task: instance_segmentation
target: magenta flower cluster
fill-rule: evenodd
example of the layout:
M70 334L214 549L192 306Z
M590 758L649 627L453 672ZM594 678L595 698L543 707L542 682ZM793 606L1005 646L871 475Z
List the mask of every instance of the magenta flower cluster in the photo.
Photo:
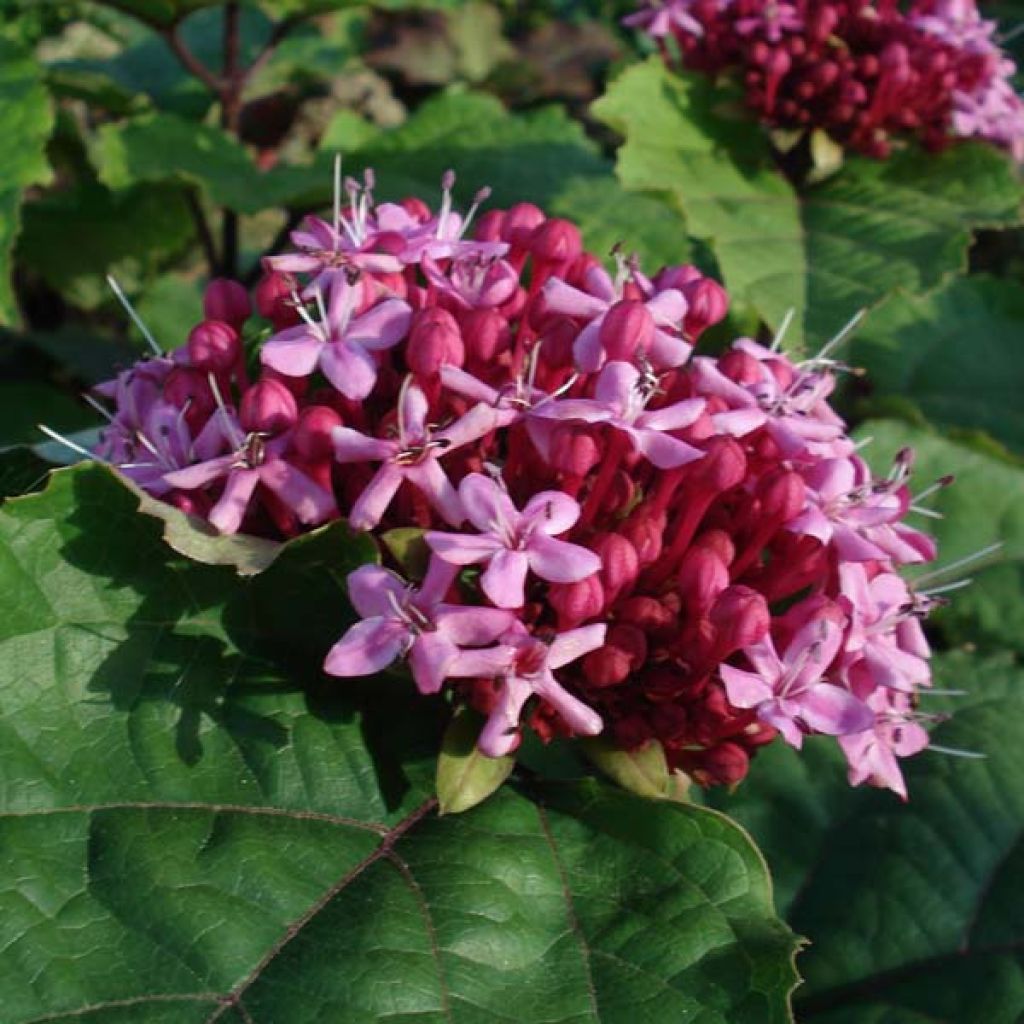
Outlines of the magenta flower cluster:
M887 157L894 137L915 136L930 148L940 148L957 138L980 138L1010 151L1017 160L1024 160L1024 104L1011 84L1016 67L998 45L995 22L982 18L974 0L913 0L908 5L892 0L644 0L639 10L624 20L654 38L666 60L715 76L734 72L744 86L747 105L772 127L822 129L842 145L873 157Z
M932 541L909 525L911 454L903 451L887 478L874 477L828 402L839 366L828 354L796 363L780 350L741 337L720 356L692 355L701 334L727 314L725 291L693 266L670 266L648 277L635 259L616 254L612 272L583 248L578 228L525 202L478 217L454 212L448 174L437 213L418 199L376 204L371 181L347 183L349 203L337 205L332 223L312 216L293 236L293 251L270 257L254 299L266 326L261 336L243 287L215 280L206 292L206 317L174 353L140 363L99 390L114 406L97 453L149 492L229 532L285 537L337 517L380 538L385 565L362 566L347 581L358 620L326 655L325 670L338 678L374 674L403 658L423 694L451 687L488 717L479 745L491 757L515 751L526 727L543 737L606 733L626 750L659 740L672 764L703 784L738 782L758 748L777 737L798 748L809 733L837 736L850 763L850 779L904 791L898 760L927 745L915 697L931 680L922 621L935 601L900 578L899 567L933 559ZM429 561L424 577L410 580L387 543L388 530L418 529Z

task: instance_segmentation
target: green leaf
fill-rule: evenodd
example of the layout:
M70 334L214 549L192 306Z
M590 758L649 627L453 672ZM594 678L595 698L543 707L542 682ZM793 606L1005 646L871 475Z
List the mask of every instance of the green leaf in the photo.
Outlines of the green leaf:
M67 300L88 310L110 301L111 293L104 277L110 272L130 291L154 277L192 242L194 232L189 208L181 189L171 185L140 185L116 194L91 182L26 204L23 210L24 225L17 249L17 260L40 275Z
M938 566L949 565L997 543L1003 546L979 561L931 580L932 585L971 578L971 585L949 595L950 605L934 616L953 642L968 642L997 649L1008 647L1024 652L1024 500L1024 469L977 448L947 440L921 429L890 421L870 421L858 429L859 436L875 438L863 453L877 472L887 471L895 452L909 444L915 451L914 487L919 490L948 473L956 477L954 484L923 502L941 514L942 519L916 519L913 524L937 537L939 548Z
M611 176L581 178L570 181L549 205L549 213L573 220L582 230L585 246L603 259L619 244L626 253L635 252L650 273L665 265L676 265L695 261L697 257L687 235L685 220L674 208L651 196L628 192Z
M612 82L605 95L592 106L593 114L625 136L625 143L619 151L617 171L626 188L670 194L684 213L691 235L710 242L733 300L751 304L768 324L776 328L789 310L807 308L807 263L797 198L792 188L767 160L767 142L744 118L728 121L714 113L716 94L704 79L683 79L669 73L658 58L653 59L628 68ZM793 344L801 341L800 324L794 324Z
M0 990L7 1024L57 1017L233 1024L419 1022L474 1024L512 1018L519 1024L648 1024L691 1019L713 1024L772 1024L789 1020L786 996L794 981L792 935L773 915L768 877L757 852L737 826L710 811L674 804L640 802L595 783L510 787L467 814L437 818L430 793L444 704L419 697L399 679L325 680L318 668L326 650L352 620L342 587L354 553L323 535L289 545L270 569L249 581L170 555L151 519L137 515L134 498L101 469L85 467L57 474L45 493L8 502L0 511L0 821L5 870L0 888Z
M934 743L984 753L985 759L967 759L927 752L903 762L910 800L906 805L890 793L846 787L842 758L833 739L813 739L799 753L777 743L758 754L749 777L732 796L717 794L715 805L740 819L761 843L778 883L780 901L792 926L812 941L800 962L807 982L796 993L797 1018L807 1024L1017 1024L1024 1004L1024 843L1024 746L1024 672L1006 656L984 660L957 652L938 660L938 685L969 691L965 698L923 697L924 709L953 713L933 731Z
M626 136L618 158L618 174L628 188L669 193L685 215L692 235L709 241L734 300L750 303L773 328L791 306L799 313L788 342L796 346L803 336L811 349L833 336L857 310L873 305L900 286L915 292L938 285L946 276L965 269L972 228L1019 223L1022 185L1011 161L994 147L964 143L937 155L908 149L883 162L850 157L841 171L798 195L775 168L766 138L747 121L723 117L722 94L703 78L675 76L656 58L627 69L594 106L594 114Z
M380 539L390 555L409 579L420 580L425 576L430 558L430 550L424 539L425 529L414 527L398 527L384 532Z
M440 814L461 813L475 807L493 794L511 774L516 762L515 756L489 757L481 752L477 744L484 721L484 717L470 708L462 707L456 711L444 734L437 766L436 791Z
M672 782L663 748L657 740L650 741L636 751L621 750L605 737L599 736L581 741L582 748L588 759L606 775L629 792L652 799L665 799L669 794Z
M1024 455L1024 410L1018 401L1024 373L1024 297L1018 284L981 276L955 279L933 294L918 296L897 293L870 315L854 339L850 359L868 371L867 382L873 397L899 396L913 401L929 420L941 426L984 430Z
M49 181L50 172L45 156L45 144L53 127L53 113L40 68L33 58L0 37L0 138L4 139L0 152L0 324L11 323L17 315L10 279L10 256L19 228L19 213L23 190L27 185Z

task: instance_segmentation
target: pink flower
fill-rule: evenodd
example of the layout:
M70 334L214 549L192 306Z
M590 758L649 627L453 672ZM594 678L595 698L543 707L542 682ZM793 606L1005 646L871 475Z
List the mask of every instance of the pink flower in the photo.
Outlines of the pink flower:
M359 316L352 316L362 287L339 277L333 282L327 309L321 304L321 319L318 323L307 317L307 322L278 333L264 344L261 351L262 362L278 372L290 377L307 377L318 367L335 387L349 399L358 400L368 397L376 382L378 369L373 353L389 349L398 343L408 331L412 313L410 305L400 299L387 299Z
M431 256L425 255L422 262L423 271L428 281L439 293L448 297L458 306L464 309L474 309L500 306L514 296L519 284L519 275L509 263L495 256L473 252L453 257L446 273Z
M571 529L579 517L580 507L574 499L559 491L544 491L533 496L520 513L502 486L481 474L469 474L459 485L459 496L466 515L479 534L456 534L432 531L426 533L425 541L441 559L460 566L482 563L488 565L479 582L488 599L501 608L520 608L525 602L525 579L529 570L548 582L573 583L589 577L601 568L601 558L586 548L552 538Z
M209 520L222 534L238 533L257 487L262 485L272 492L303 524L314 525L325 521L338 513L333 496L295 467L284 457L288 447L287 435L271 438L258 431L245 432L236 417L223 407L213 414L230 452L166 474L163 479L172 489L199 490L223 479L223 492L208 516Z
M675 29L690 33L698 38L704 34L703 26L689 11L699 0L646 0L644 6L637 12L623 19L624 25L645 30L652 38L659 39L671 35Z
M602 423L621 432L627 436L634 451L640 453L659 469L676 468L703 456L703 451L667 434L694 424L705 407L704 399L689 399L652 411L646 411L646 404L656 391L656 380L626 362L614 361L605 365L597 380L594 399L574 399L537 404L531 411L531 436L542 452L548 451L555 422L575 419L590 423Z
M611 306L621 299L624 280L616 283L603 268L595 267L586 272L584 290L574 287L557 277L549 278L542 291L545 311L588 321L574 343L573 352L577 367L584 372L595 372L605 363L606 355L602 347L600 335L601 327ZM644 356L657 371L681 366L689 357L692 347L679 336L689 306L681 291L669 288L658 292L649 280L633 271L632 279L644 293L645 305L654 322L655 328L650 345Z
M863 459L854 457L822 460L808 468L803 474L813 500L801 514L786 524L791 532L813 536L825 544L832 543L841 559L857 562L890 557L901 564L919 563L934 558L934 544L927 536L900 523L907 510L908 499L901 491L902 479L875 481Z
M428 425L426 419L429 407L426 396L409 378L403 388L398 407L398 436L396 440L372 438L351 428L336 427L332 435L336 460L342 463L381 462L381 467L353 505L348 518L350 526L358 530L370 530L379 523L402 483L407 481L422 492L445 521L456 526L465 520L465 515L455 489L439 464L440 457L489 433L495 426L495 411L482 404L476 406L449 426L439 430Z
M559 634L549 643L532 636L519 623L500 640L499 646L482 650L462 652L450 668L452 676L494 678L502 682L496 703L480 736L479 749L488 756L499 757L514 751L519 744L519 724L524 704L535 695L549 703L577 735L595 735L601 732L603 725L600 715L567 692L558 682L553 673L604 644L607 628L604 624L588 625Z
M878 686L911 693L930 684L931 673L927 660L916 653L923 638L915 614L915 603L906 582L893 573L882 572L869 579L863 563L846 562L839 565L841 601L849 610L850 625L843 656L843 673L856 693L869 693ZM911 650L904 650L905 626L916 627Z
M734 707L755 709L760 720L777 729L792 746L801 748L804 731L840 735L861 731L869 727L874 718L871 710L850 692L822 678L840 648L843 632L834 615L813 614L795 634L780 659L770 635L743 651L753 671L722 664L720 671L729 701Z
M364 676L377 673L400 657L407 656L418 688L425 694L438 693L462 647L492 643L515 621L510 613L495 609L448 604L443 600L455 577L456 569L437 559L432 559L422 586L417 590L386 569L372 565L362 566L349 575L347 581L350 600L362 619L350 628L332 648L325 659L324 668L328 674L341 677Z
M877 787L891 789L906 801L908 792L897 759L917 754L929 745L929 736L925 729L913 719L910 699L908 695L879 688L866 699L866 704L875 715L874 723L862 731L840 736L838 741L846 757L849 766L848 777L850 784L856 786L865 782Z

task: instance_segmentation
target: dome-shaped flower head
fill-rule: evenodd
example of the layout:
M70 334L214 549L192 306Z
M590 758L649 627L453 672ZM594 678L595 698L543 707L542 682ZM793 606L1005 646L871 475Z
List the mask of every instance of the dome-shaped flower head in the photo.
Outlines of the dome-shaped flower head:
M454 565L487 564L479 583L486 596L499 608L519 608L525 603L525 583L528 571L533 571L539 578L556 583L574 583L591 576L601 568L601 558L589 549L554 538L570 529L579 518L580 508L576 501L560 491L546 491L535 494L519 512L503 486L482 474L469 474L459 485L459 495L464 512L479 534L457 534L432 531L426 533L425 540L437 556Z

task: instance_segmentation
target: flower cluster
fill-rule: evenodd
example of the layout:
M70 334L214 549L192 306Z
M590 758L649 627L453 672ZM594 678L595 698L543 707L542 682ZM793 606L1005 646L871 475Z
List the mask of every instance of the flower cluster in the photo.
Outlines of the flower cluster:
M1011 151L1016 159L1024 161L1024 105L1011 83L1016 67L997 44L994 22L982 18L974 0L916 0L905 6L894 0L643 0L643 6L625 22L653 36L666 59L709 74L736 73L745 88L747 103L764 122L774 127L822 129L838 143L875 158L888 156L893 136L916 136L929 148L940 148L954 138L982 138Z
M452 687L487 716L480 749L493 757L514 751L526 726L543 737L607 733L624 749L659 740L672 764L703 784L740 781L755 750L777 736L796 747L809 732L839 736L853 780L904 790L897 759L926 746L915 694L929 683L928 649L920 622L934 601L900 579L898 567L934 558L931 541L907 525L911 454L902 452L888 477L874 478L828 402L838 364L827 354L796 364L778 349L740 338L722 356L692 355L700 334L726 314L725 291L692 266L668 266L649 278L633 259L616 254L613 274L583 248L578 228L527 203L462 218L451 207L452 176L446 174L438 213L418 199L376 204L371 181L348 183L348 207L337 202L333 223L312 216L293 236L294 251L270 257L254 299L271 335L244 349L250 299L238 284L215 280L206 293L206 317L176 352L141 363L99 390L114 405L98 453L148 491L227 531L284 536L337 517L380 538L386 560L390 529L419 530L429 561L423 578L407 579L400 564L362 566L347 581L359 620L328 653L325 671L339 677L373 674L404 657L422 693Z

